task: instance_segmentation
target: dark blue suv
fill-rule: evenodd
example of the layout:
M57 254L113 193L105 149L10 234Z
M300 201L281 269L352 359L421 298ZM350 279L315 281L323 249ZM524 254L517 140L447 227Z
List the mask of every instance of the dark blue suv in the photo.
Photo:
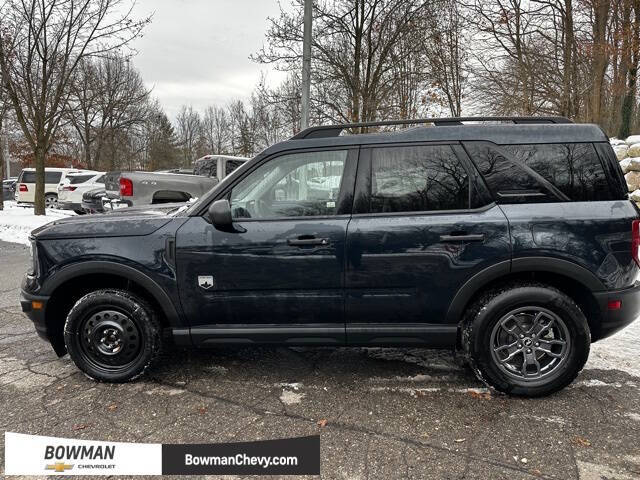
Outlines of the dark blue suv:
M158 357L165 343L200 347L227 344L259 344L365 346L420 346L460 350L481 379L502 392L528 396L544 395L563 388L575 378L587 360L590 343L615 333L640 315L639 273L640 212L627 197L627 187L607 137L598 126L572 123L562 118L503 117L467 119L434 119L313 127L262 152L194 203L167 214L132 212L59 220L32 232L33 264L23 283L22 307L59 356L68 352L77 366L92 378L118 383L141 375ZM394 124L396 131L379 131ZM397 130L399 124L417 126Z

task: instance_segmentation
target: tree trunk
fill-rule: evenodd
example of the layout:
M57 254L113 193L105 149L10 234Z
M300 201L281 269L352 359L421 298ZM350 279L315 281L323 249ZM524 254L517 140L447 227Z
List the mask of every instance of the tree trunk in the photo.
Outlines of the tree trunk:
M45 161L46 149L39 141L35 150L36 185L35 190L35 200L34 211L35 215L46 215L45 202L45 194L44 190L45 184Z
M606 32L607 28L610 0L594 0L593 3L593 64L592 70L593 80L590 98L590 120L594 123L600 123L602 119L602 92L604 83L604 79L608 61Z
M636 98L635 93L637 82L638 63L640 59L640 0L634 0L634 15L633 34L631 42L631 52L627 74L628 81L625 95L622 103L621 122L618 134L618 138L625 138L629 136L631 132L631 126L634 110Z
M5 167L5 160L4 155L3 140L2 120L0 117L0 181L4 180L5 175L4 171ZM4 187L0 195L0 211L4 210ZM9 176L7 173L7 177Z
M2 111L0 111L0 182L5 179L5 165L7 161L4 157L4 151L5 153L4 144L4 135L5 133L3 127L3 117L4 115ZM0 194L0 211L4 210L4 188ZM10 172L6 172L7 179L10 175Z

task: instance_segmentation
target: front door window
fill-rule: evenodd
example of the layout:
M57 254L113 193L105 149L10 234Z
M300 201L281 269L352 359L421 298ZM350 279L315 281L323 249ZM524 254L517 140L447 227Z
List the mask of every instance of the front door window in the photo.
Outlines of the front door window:
M333 150L329 151L296 153L284 155L269 161L256 169L233 188L231 195L232 216L237 219L261 219L316 216L331 216L335 214L347 154L347 150Z

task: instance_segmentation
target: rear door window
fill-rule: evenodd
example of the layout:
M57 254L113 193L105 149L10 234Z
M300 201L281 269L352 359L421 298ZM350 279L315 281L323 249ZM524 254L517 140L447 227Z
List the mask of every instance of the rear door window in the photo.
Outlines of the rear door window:
M369 213L388 213L470 209L471 191L468 173L449 145L431 145L425 146L382 147L371 149L371 173Z
M36 179L36 176L35 171L23 171L21 174L20 183L35 183Z

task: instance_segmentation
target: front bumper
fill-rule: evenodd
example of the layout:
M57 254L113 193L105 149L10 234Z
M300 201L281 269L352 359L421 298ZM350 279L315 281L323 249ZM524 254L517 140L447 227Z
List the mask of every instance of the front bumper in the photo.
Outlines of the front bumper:
M595 340L603 339L612 335L636 320L640 315L640 282L636 282L635 285L626 289L594 293L594 296L600 308L601 314L601 321L599 331L595 332ZM620 302L620 308L610 309L610 303Z
M34 324L36 331L40 337L46 340L50 340L47 330L45 320L45 314L47 303L50 297L46 296L39 296L31 294L22 290L20 297L20 302L22 310L26 315ZM41 308L35 309L33 307L33 302L38 302L41 304Z

